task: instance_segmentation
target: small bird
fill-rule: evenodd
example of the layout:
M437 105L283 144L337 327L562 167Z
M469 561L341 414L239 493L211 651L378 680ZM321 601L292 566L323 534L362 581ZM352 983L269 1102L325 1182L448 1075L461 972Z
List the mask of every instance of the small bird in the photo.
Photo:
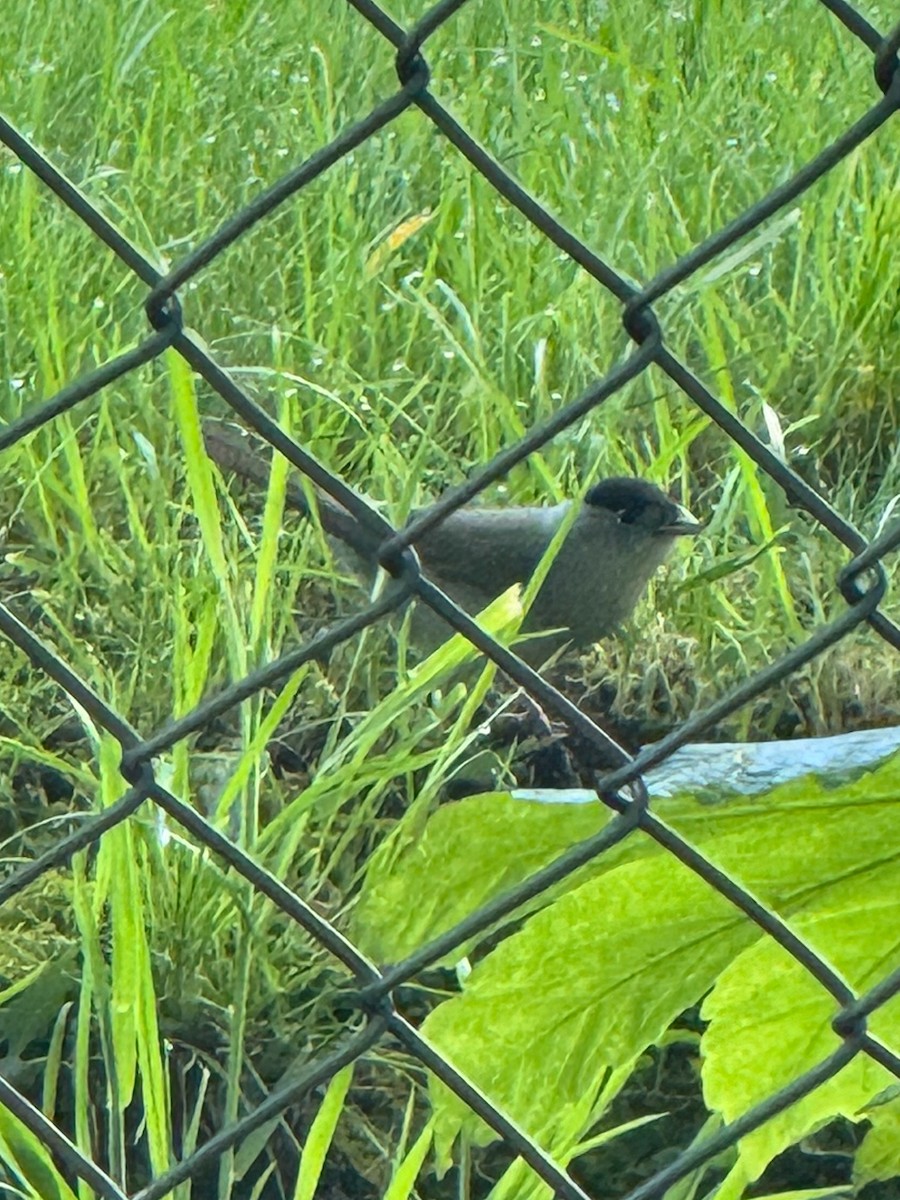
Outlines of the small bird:
M518 643L516 650L529 664L541 663L567 642L582 649L607 636L629 617L652 576L672 551L678 537L697 535L705 526L653 484L637 477L608 478L590 488L523 622L522 633L554 632ZM549 507L457 508L414 544L425 574L472 616L509 588L528 581L570 508L571 500ZM263 486L269 479L269 457L237 426L209 418L202 426L207 453L222 468ZM361 527L343 507L322 492L318 494L319 517L324 531L350 548L358 572L371 581L377 571L380 539ZM421 603L413 622L413 638L428 650L450 636L450 628ZM308 516L309 507L304 490L290 481L285 502Z

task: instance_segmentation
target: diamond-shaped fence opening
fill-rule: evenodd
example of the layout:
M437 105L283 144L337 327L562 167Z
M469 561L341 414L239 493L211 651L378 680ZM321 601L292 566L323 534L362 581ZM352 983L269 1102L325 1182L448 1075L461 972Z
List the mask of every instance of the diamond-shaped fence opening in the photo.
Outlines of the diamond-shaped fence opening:
M821 5L832 39L870 51L876 87L860 76L859 118L804 160L760 182L758 199L698 241L672 199L679 252L640 286L591 248L586 233L560 221L437 98L475 49L490 66L514 52L465 44L473 1L438 4L408 29L361 0L335 18L376 30L400 80L367 109L374 65L354 61L361 112L343 126L308 93L323 133L315 152L237 210L187 255L168 245L169 270L159 268L59 168L37 114L32 138L0 119L19 191L6 218L50 260L59 253L34 212L49 204L106 246L142 287L149 332L42 401L19 406L0 434L0 449L36 447L15 487L67 512L84 545L74 557L84 606L62 619L52 596L52 544L8 555L16 570L0 612L9 678L41 679L43 702L76 712L77 733L31 747L22 713L5 711L5 749L21 780L33 769L51 816L3 831L7 863L0 891L9 946L3 960L0 1173L11 1194L127 1196L312 1194L344 1102L350 1066L382 1108L368 1114L372 1144L384 1137L380 1177L405 1196L431 1148L446 1166L459 1133L458 1172L489 1136L501 1143L502 1195L662 1197L683 1180L751 1182L773 1156L833 1115L872 1121L860 1178L896 1175L896 1099L888 1085L898 1071L896 913L896 772L781 793L771 813L757 802L668 811L652 802L644 776L863 629L891 656L900 648L900 630L886 609L887 563L900 544L896 515L868 539L842 514L839 496L809 482L778 444L777 419L763 440L667 342L668 303L781 237L812 188L879 136L900 107L899 26L885 36L845 3ZM366 480L330 470L320 449L332 434L298 417L296 437L254 397L259 377L277 379L285 356L276 332L271 362L229 371L204 341L203 277L226 278L230 248L245 236L286 238L285 211L300 211L292 236L302 238L322 177L351 164L341 186L361 189L357 152L378 137L404 137L415 113L486 202L520 218L526 233L509 259L552 247L578 284L615 303L629 346L578 394L535 408L541 419L506 423L495 452L400 529L363 496ZM731 441L740 477L764 478L846 552L834 615L818 613L768 665L718 680L717 698L632 755L549 674L533 669L440 588L415 551L452 514L555 446L652 372L678 393L684 410ZM448 696L410 678L368 716L341 711L323 732L316 764L301 763L284 813L261 813L259 788L268 750L304 679L326 679L329 654L365 654L364 632L395 620L411 599L435 613L525 691L552 743L563 741L592 802L567 808L566 828L501 794L484 798L484 844L473 843L466 802L432 811L441 754L417 741L389 771L409 779L410 812L393 811L383 789L385 736L417 708L430 711L431 732L458 718ZM630 1150L637 1181L620 1188L568 1172L642 1051L715 986L704 1008L704 1097L718 1118L667 1155ZM287 650L268 656L254 583L298 594L275 549L288 481L284 459L304 477L298 506L333 505L347 546L366 549L391 582L348 614L284 625ZM146 436L133 439L146 470L123 485L124 508L110 525L79 464L90 454L99 479L115 479L117 389L139 379L151 396L165 362L188 483L181 502ZM570 100L540 80L542 37L598 57L595 74L562 73L612 115L632 98L606 90L603 71L625 65L634 91L668 98L668 73L680 66L662 51L651 73L613 53L623 15L606 14L593 41L548 19L534 25L531 85L548 123ZM200 416L228 414L274 451L271 463L228 425L206 425L212 458L269 487L262 523L251 530L237 504L218 504ZM155 579L141 568L175 507L189 505L169 567L175 616L160 626ZM34 332L36 374L46 381L65 360L52 310L74 298L48 294L48 326ZM399 456L413 452L367 401L352 412L356 442L382 440ZM425 212L377 244L379 230L362 230L370 273L435 216ZM861 323L898 301L887 250L876 260ZM747 56L727 13L669 12L691 38L709 21L734 37L737 79ZM173 682L171 714L163 722L135 664L150 657ZM170 13L119 60L120 84L138 71L151 38L173 38L182 15ZM896 203L867 182L870 220L894 244ZM231 620L228 687L207 688L213 644ZM330 869L352 841L378 850L368 877ZM640 188L650 148L624 147L630 159L607 164ZM368 843L346 815L352 795L378 818ZM188 73L151 87L152 105L188 93ZM475 952L480 962L472 983L453 986L447 968ZM561 138L557 153L573 164L600 136L586 119L585 147ZM327 1195L364 1195L362 1178L332 1174ZM255 644L241 647L242 625L229 594L245 597ZM101 397L108 402L92 432L70 425ZM252 575L229 560L260 537ZM234 30L234 37L265 39L271 16ZM420 1195L449 1195L448 1185L422 1171ZM216 775L223 729L241 745ZM163 946L150 935L164 912L177 936ZM214 1001L180 1006L201 976ZM89 597L103 592L111 624L92 620ZM322 285L310 268L302 283L308 313ZM206 795L187 749L212 763ZM242 1052L249 1029L264 1031L254 1060ZM280 1037L301 1012L304 1045ZM255 981L267 973L278 982L259 1004ZM535 1128L541 1092L558 1110ZM208 595L184 566L203 560ZM48 779L65 777L60 804L50 802ZM366 1158L360 1147L340 1147L344 1164ZM83 335L86 359L104 316ZM861 446L860 456L890 458L884 447ZM477 873L494 856L496 874L485 884ZM495 132L503 142L505 113L498 99ZM325 320L340 345L353 332ZM239 283L251 311L253 278ZM795 9L767 19L798 24ZM196 398L195 379L219 400ZM159 179L179 202L163 164Z

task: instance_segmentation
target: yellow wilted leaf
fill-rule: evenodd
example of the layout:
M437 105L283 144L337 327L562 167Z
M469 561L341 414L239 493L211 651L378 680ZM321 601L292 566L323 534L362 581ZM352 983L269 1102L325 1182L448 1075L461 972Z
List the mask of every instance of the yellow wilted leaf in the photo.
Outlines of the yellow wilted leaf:
M368 257L364 266L364 274L367 279L371 279L380 272L390 257L422 228L432 220L434 214L429 208L422 212L414 215L401 222L383 238Z

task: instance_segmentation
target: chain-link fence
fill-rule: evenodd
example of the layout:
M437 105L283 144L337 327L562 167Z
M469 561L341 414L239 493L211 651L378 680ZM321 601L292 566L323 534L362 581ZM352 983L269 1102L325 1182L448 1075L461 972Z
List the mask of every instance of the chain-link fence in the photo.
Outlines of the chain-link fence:
M398 988L530 903L640 830L728 901L792 957L833 1001L839 1047L787 1085L685 1150L629 1194L632 1199L662 1195L680 1180L828 1081L861 1055L900 1076L900 1052L869 1031L869 1019L900 991L900 965L882 962L877 983L861 995L788 923L662 821L651 808L642 775L867 623L890 652L900 649L900 629L880 607L887 586L883 560L900 545L900 524L896 520L871 542L760 439L668 348L653 305L797 198L880 129L900 109L900 25L885 37L848 4L834 0L824 3L847 32L870 49L879 97L856 123L782 184L638 290L548 213L448 112L430 92L426 41L451 22L465 0L438 4L408 32L370 0L351 0L353 6L395 49L399 89L243 209L164 277L33 144L4 119L0 124L3 143L150 289L145 308L152 330L146 340L7 424L0 434L3 451L138 367L173 349L226 403L235 415L341 506L379 547L379 563L401 585L158 729L139 732L108 705L7 605L0 605L0 629L15 645L121 747L121 773L131 786L125 795L2 880L1 905L119 826L149 802L270 901L340 963L355 986L347 1036L244 1116L227 1125L137 1193L144 1200L169 1194L386 1039L402 1048L466 1103L559 1197L587 1196L563 1167L428 1043L396 1000ZM496 191L622 306L622 321L635 346L626 361L490 461L400 531L394 528L352 489L285 433L183 324L178 294L236 239L412 107L424 114ZM847 609L784 655L633 757L549 682L485 632L421 571L414 547L427 532L654 364L800 507L850 552L838 582ZM599 831L395 964L378 968L330 921L258 863L162 781L153 761L252 698L399 609L411 598L437 612L578 738L584 770L615 817ZM122 1187L7 1080L0 1078L0 1102L47 1147L63 1170L103 1197L124 1197ZM0 1128L0 1142L9 1152L13 1136Z

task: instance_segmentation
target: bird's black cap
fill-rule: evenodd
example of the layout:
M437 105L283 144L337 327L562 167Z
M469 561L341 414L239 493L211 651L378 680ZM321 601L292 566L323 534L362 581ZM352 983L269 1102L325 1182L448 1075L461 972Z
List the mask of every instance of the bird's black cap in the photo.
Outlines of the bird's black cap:
M705 526L693 518L688 511L669 497L659 488L647 480L631 477L616 477L600 481L585 494L585 504L593 508L603 509L615 515L623 525L645 525L661 532L675 535L697 533Z

